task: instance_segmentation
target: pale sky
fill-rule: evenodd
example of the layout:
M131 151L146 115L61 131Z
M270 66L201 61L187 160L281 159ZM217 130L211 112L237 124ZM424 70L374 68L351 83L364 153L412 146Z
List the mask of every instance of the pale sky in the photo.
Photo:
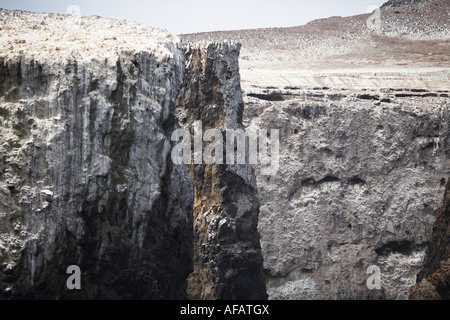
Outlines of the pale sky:
M61 0L56 1L44 0L0 0L0 7L6 9L15 9L38 12L67 13L67 9L71 6L75 5L83 16L94 15L105 17L141 22L154 27L165 29L176 34L223 30L232 30L269 27L285 27L301 25L315 19L333 16L348 16L366 13L369 7L372 10L388 0L224 0L220 1L212 0L159 0L155 1L129 0L110 0L106 1L82 0Z

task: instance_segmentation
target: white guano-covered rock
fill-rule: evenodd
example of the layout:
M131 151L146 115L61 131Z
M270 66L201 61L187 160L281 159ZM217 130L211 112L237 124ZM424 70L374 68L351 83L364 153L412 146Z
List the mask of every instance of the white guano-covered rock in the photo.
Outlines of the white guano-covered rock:
M189 272L192 206L192 185L184 168L172 165L170 161L170 134L175 128L175 100L182 83L185 57L178 36L137 23L93 17L81 17L0 10L0 297L12 298L184 298L184 282ZM65 289L66 270L69 265L78 265L83 273L83 290L73 293Z

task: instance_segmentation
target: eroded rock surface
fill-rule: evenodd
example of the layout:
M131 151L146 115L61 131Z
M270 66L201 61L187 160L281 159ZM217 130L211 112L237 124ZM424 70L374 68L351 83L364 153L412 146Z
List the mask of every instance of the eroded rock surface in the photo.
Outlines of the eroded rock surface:
M194 187L194 270L188 280L188 296L193 299L267 299L263 270L263 264L258 229L259 201L255 177L251 165L227 165L224 160L224 164L197 164L187 165ZM187 66L185 82L178 98L177 112L181 125L194 136L194 127L200 122L203 131L210 129L219 129L224 141L226 129L244 129L242 124L243 104L240 82L238 58L241 45L234 43L189 46L186 54Z
M254 172L250 166L202 165L185 167L172 161L172 134L179 126L176 110L184 112L183 125L200 119L206 128L242 128L243 107L238 60L240 45L226 43L186 49L178 37L140 24L93 17L79 17L0 10L1 45L0 58L0 298L19 299L263 299L267 297L263 273L263 264L257 228L259 205ZM81 290L68 290L66 269L73 264L81 269Z
M431 240L425 258L424 268L418 276L418 283L412 289L408 299L417 300L433 300L450 299L450 180L448 180L446 189L444 195L444 199L437 213L433 228Z
M248 128L280 129L280 162L278 174L270 177L260 175L259 166L255 167L260 203L259 225L269 299L406 299L423 265L426 248L431 239L433 223L450 170L449 39L449 2L444 0L390 1L377 12L349 17L333 17L314 21L299 27L227 31L182 35L183 39L212 41L233 40L243 43L240 61L244 104L244 125ZM379 266L381 274L381 290L368 290L366 269L372 265Z
M280 167L277 175L269 177L261 176L256 170L261 206L259 228L270 297L280 299L359 299L374 298L405 299L422 266L426 246L430 238L435 211L439 206L449 170L450 106L447 99L428 101L421 105L403 99L379 105L353 97L328 102L308 101L290 96L280 102L262 102L254 98L246 98L247 108L244 117L248 128L265 126L280 129ZM381 273L382 290L369 290L366 285L367 268L372 265L379 266Z
M9 298L104 298L108 299L185 298L185 279L191 270L192 186L186 171L170 163L170 132L174 129L175 99L182 82L184 58L176 37L165 32L135 24L93 17L87 18L0 11L3 24L0 64L1 97L0 110L1 149L0 168L0 246L1 250L0 295ZM69 291L66 287L68 265L78 265L82 273L82 290Z
M374 14L319 20L300 27L213 33L183 36L187 41L207 40L213 44L182 47L178 37L138 24L91 17L85 18L0 11L0 133L0 298L125 298L266 299L266 287L270 299L406 299L418 273L425 267L412 294L426 299L448 297L448 256L446 240L446 205L442 205L432 229L450 171L449 38L448 20L441 19L448 11L448 0L390 1L382 8L380 18ZM194 122L201 121L204 129L254 128L280 129L280 169L274 176L262 176L259 167L197 164L183 166L170 163L171 133L180 126L192 131ZM73 292L66 290L67 265L79 265L83 273L83 291ZM381 273L381 290L370 290L366 284L368 266L379 266ZM225 38L242 42L241 80L238 59L240 45L222 42Z

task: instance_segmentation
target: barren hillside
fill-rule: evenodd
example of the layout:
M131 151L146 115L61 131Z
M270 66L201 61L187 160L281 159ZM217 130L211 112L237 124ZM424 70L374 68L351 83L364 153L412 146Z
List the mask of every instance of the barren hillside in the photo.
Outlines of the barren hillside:
M450 3L446 0L412 1L389 1L377 12L348 17L334 17L313 21L305 25L291 28L276 28L191 34L182 36L185 41L200 40L222 41L226 39L242 42L241 63L242 84L245 90L254 90L259 87L275 87L281 89L288 86L304 88L319 87L372 89L387 88L415 88L439 90L447 90L450 86L449 76L450 64Z

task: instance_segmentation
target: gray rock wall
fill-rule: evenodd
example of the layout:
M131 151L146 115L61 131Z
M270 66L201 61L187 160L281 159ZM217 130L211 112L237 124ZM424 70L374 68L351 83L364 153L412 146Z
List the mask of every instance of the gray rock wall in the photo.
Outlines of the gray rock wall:
M450 171L450 107L442 71L430 81L413 71L403 78L372 76L377 80L364 90L350 82L340 89L347 76L333 73L325 79L334 86L311 88L293 85L295 78L278 78L270 89L259 84L273 81L272 70L263 68L261 80L256 72L244 82L251 91L242 101L238 60L240 45L224 43L182 49L178 38L165 32L137 24L93 17L85 18L0 11L2 33L0 51L0 298L140 298L163 299L196 298L205 299L266 298L265 286L270 299L327 299L406 298L423 265L432 227ZM185 166L170 163L171 131L199 120L208 128L279 129L281 154L278 173L272 176L261 175L260 166L247 166L207 165ZM66 290L66 267L75 264L82 268L83 291ZM381 268L381 290L369 290L366 284L369 266ZM412 84L428 83L426 88L403 88ZM395 83L395 88L376 89L382 84ZM364 84L365 75L349 76Z
M308 92L308 102L301 96L280 94L281 101L266 101L248 96L244 100L246 104L244 119L247 127L280 128L280 167L277 174L269 177L260 175L256 170L261 207L259 225L269 299L361 299L372 298L405 299L416 280L416 276L422 267L425 250L430 238L435 213L440 204L450 168L450 130L449 126L450 110L447 98L393 98L384 103L357 98L357 94L346 96L345 92L311 102L311 96L321 91ZM381 272L382 290L369 290L366 285L367 267L377 265Z
M255 176L251 166L201 165L190 167L172 163L172 134L179 126L176 111L182 111L187 118L179 117L183 124L197 120L203 121L205 128L243 129L242 120L243 107L238 60L240 46L236 44L212 44L196 49L185 49L178 38L166 32L137 24L93 17L82 18L58 15L0 11L5 37L1 38L0 68L0 299L186 299L266 299L262 257L257 227L259 208ZM66 285L67 267L77 265L81 271L81 290L70 290Z
M175 100L182 83L184 67L184 53L176 44L177 38L166 34L152 34L153 29L147 29L148 36L160 44L141 51L126 50L120 42L115 42L115 47L96 51L95 59L89 59L93 47L80 54L76 52L88 39L76 41L58 52L48 48L47 54L32 49L41 43L30 43L19 52L12 51L1 54L0 63L0 291L1 298L38 298L165 299L184 298L186 294L185 281L192 268L192 184L185 169L170 162L170 135L175 126ZM49 28L40 32L49 36L61 28L70 33L76 26L60 16L23 14L23 21L36 19ZM112 23L118 37L123 29L109 20L96 18L85 18L78 21L86 28L86 39L91 35L101 46L102 23ZM78 265L82 273L82 290L68 291L66 285L68 265ZM1 12L12 26L18 18L13 13Z

